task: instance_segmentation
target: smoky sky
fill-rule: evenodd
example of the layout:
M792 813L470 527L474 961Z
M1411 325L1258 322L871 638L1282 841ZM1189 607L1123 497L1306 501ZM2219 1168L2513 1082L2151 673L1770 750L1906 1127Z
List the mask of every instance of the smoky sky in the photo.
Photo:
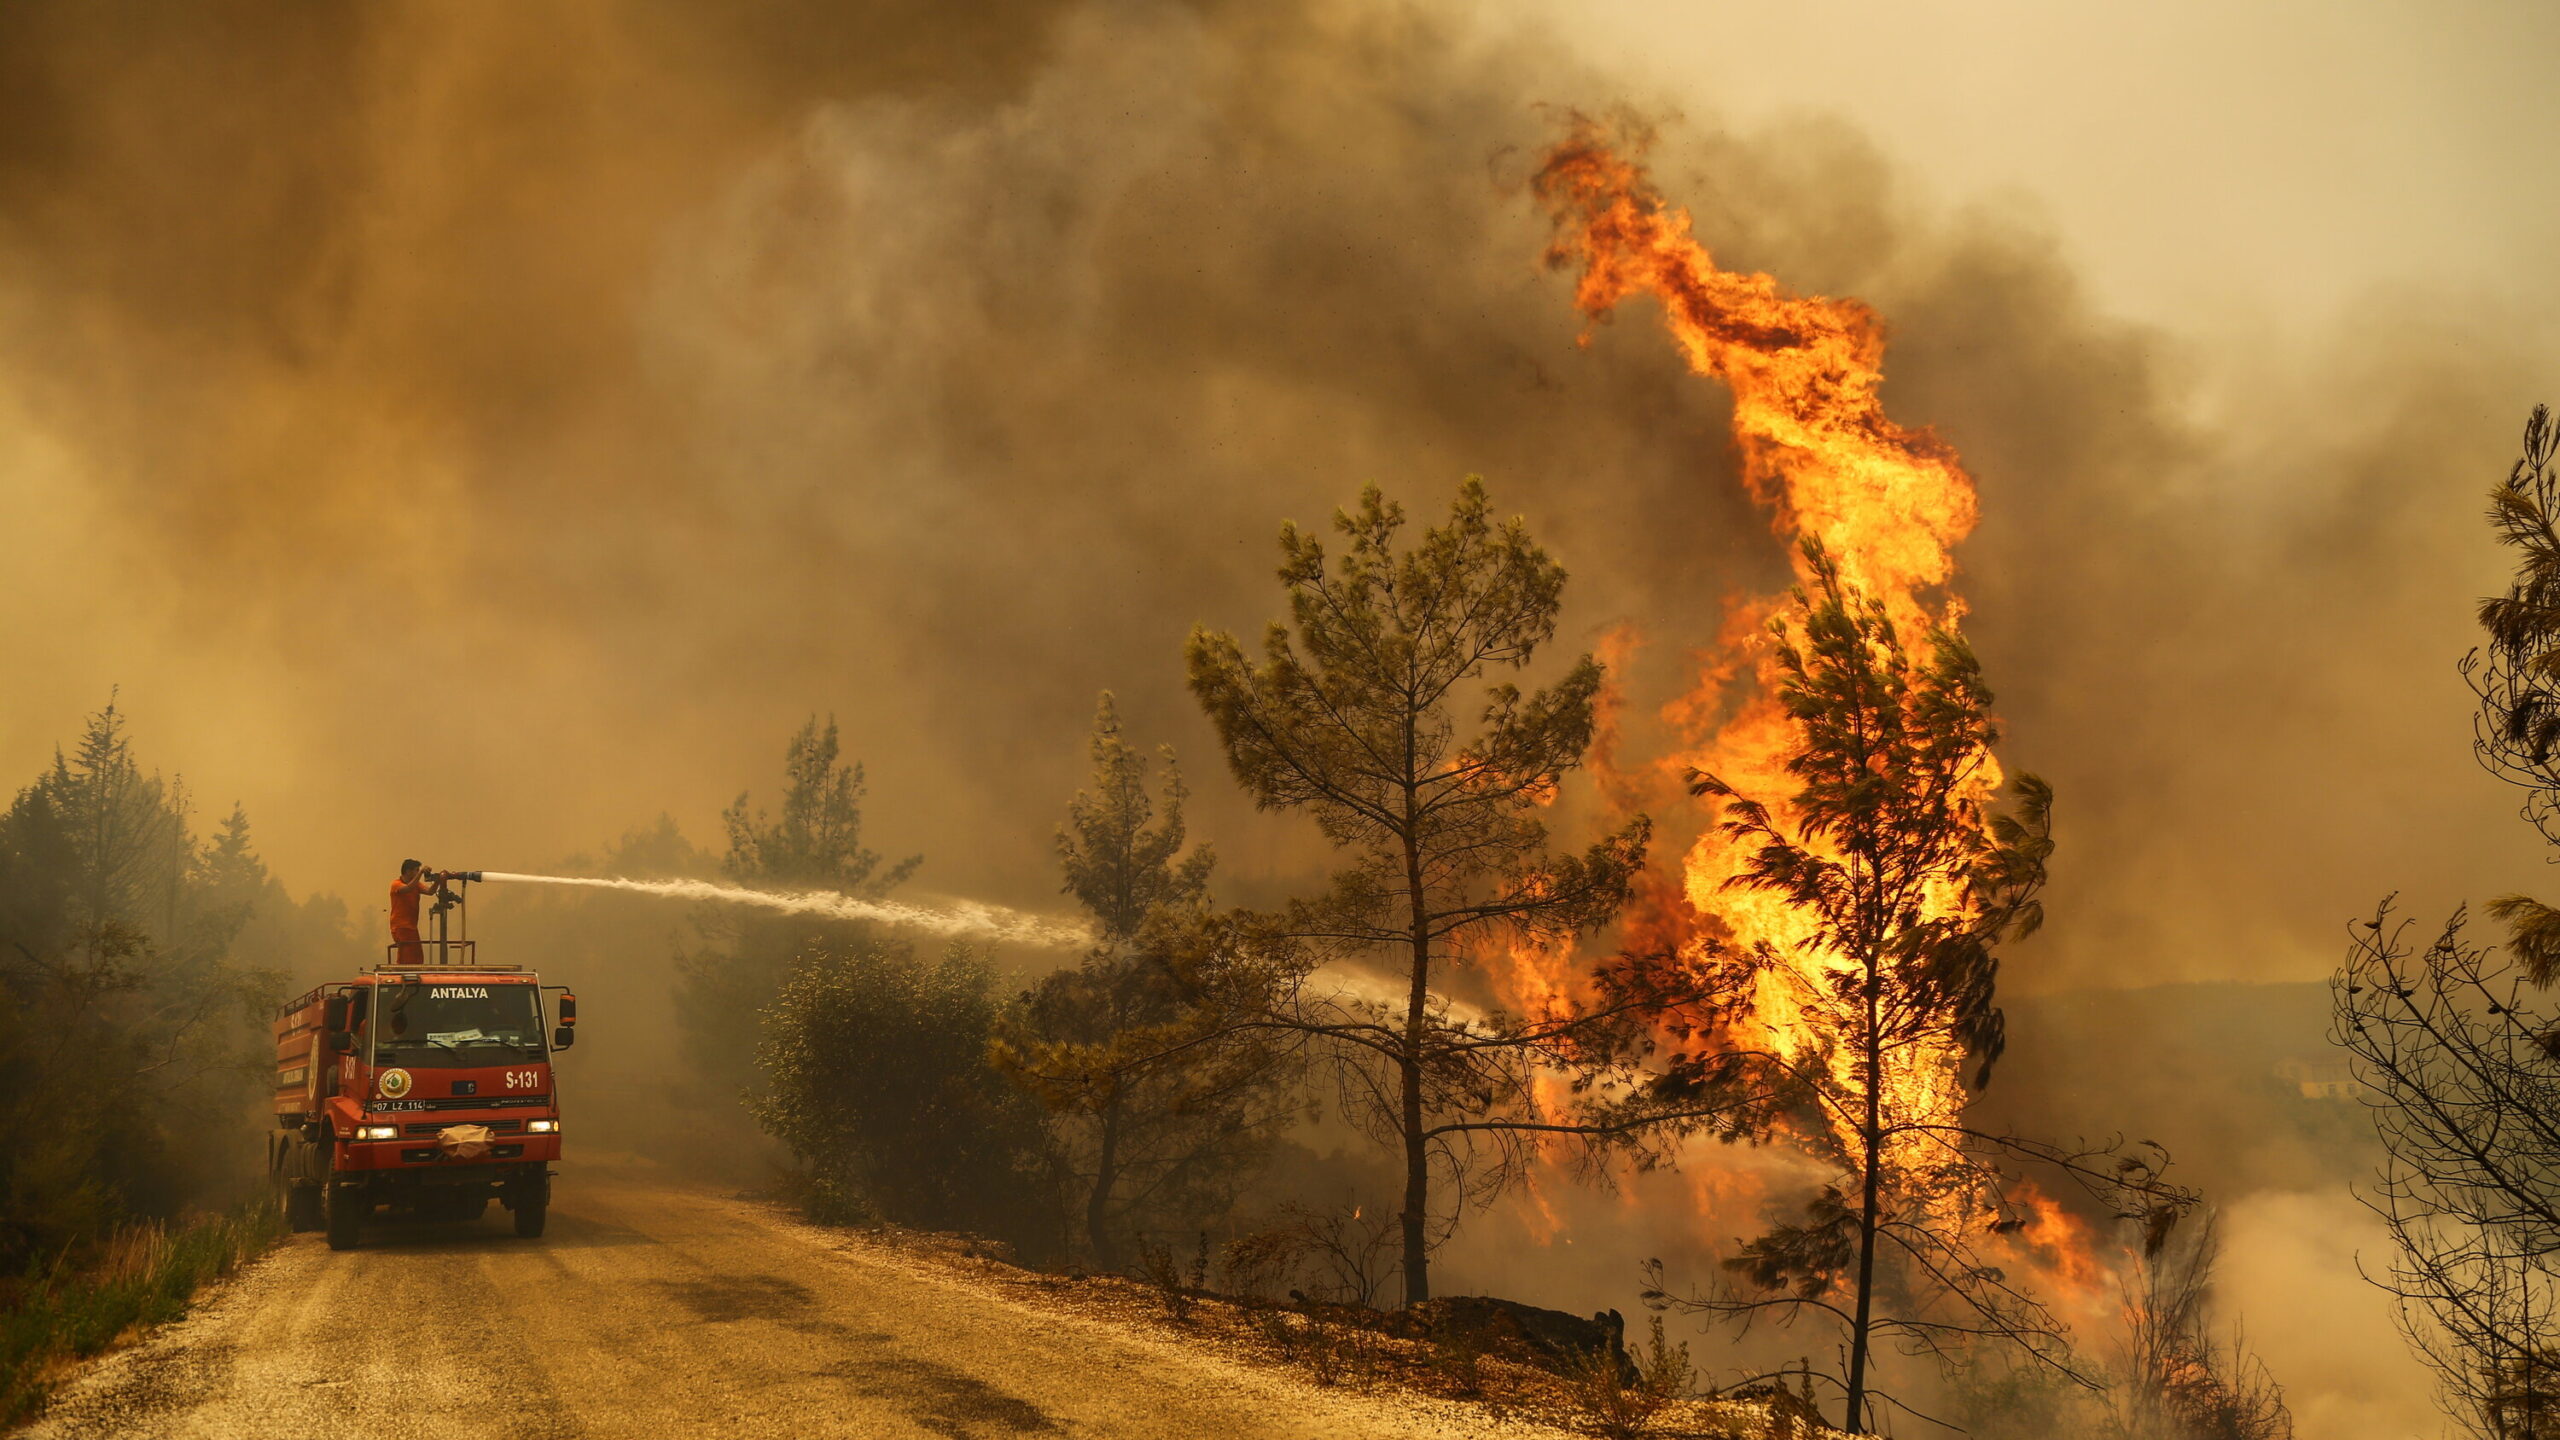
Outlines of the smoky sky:
M810 714L832 714L870 775L869 840L926 859L914 890L1058 906L1049 836L1079 781L1097 692L1114 690L1132 736L1178 747L1224 900L1263 903L1313 885L1325 856L1303 819L1255 813L1228 782L1181 683L1180 644L1195 623L1252 632L1281 611L1272 540L1282 519L1316 525L1374 480L1425 521L1475 472L1573 574L1551 666L1629 626L1624 763L1675 753L1658 709L1685 691L1731 597L1784 584L1783 551L1737 484L1723 393L1683 371L1647 305L1586 327L1522 182L1570 109L1653 121L1655 177L1723 263L1873 304L1889 321L1886 409L1953 442L1980 483L1983 523L1959 553L1973 636L2009 727L2004 760L2054 782L2059 843L2046 930L2006 964L2011 992L2320 976L2345 922L2395 888L2421 913L2545 881L2509 798L2472 768L2456 661L2504 567L2479 512L2552 368L2509 312L2374 289L2304 341L2222 327L2210 342L2110 316L2058 234L2016 207L1937 196L1866 134L1817 112L1743 129L1521 26L1485 27L1457 7L1329 4L710 5L587 0L541 6L10 4L0 14L0 769L27 778L116 686L145 758L183 775L207 810L240 800L287 885L372 900L396 860L534 871L667 813L705 845L741 789L771 797L785 739ZM2101 1134L2148 1116L2080 1111L2132 1095L2165 1113L2183 1092L2156 1064L2178 1007L2097 1007L2086 1048L2152 1067L2128 1090L2087 1052L2042 1096L2026 1042L1997 1084L2037 1121ZM1688 1259L1716 1240L1673 1203L1629 1224L1610 1197L1575 1193L1593 1247L1556 1295L1619 1304L1646 1254ZM1516 1244L1518 1211L1452 1250L1452 1273L1526 1290L1566 1252ZM2327 1174L2290 1196L2276 1175L2196 1158L2245 1189L2235 1235L2343 1207ZM2315 1262L2253 1252L2258 1325L2326 1336L2286 1307ZM1659 855L1673 859L1698 819L1662 784ZM2243 1152L2254 1123L2238 1111L2194 1131ZM1555 815L1567 839L1599 818L1578 783ZM503 927L505 892L488 888L474 921Z
M0 471L14 547L0 754L26 773L117 685L145 749L215 807L240 798L290 885L368 894L399 855L532 869L666 812L710 842L722 804L776 780L781 742L808 714L833 714L870 775L873 843L927 858L919 889L1054 904L1048 847L1098 691L1116 691L1134 735L1178 746L1231 900L1285 895L1322 870L1311 828L1241 801L1181 688L1180 642L1199 623L1252 632L1280 611L1272 539L1283 518L1315 525L1374 480L1425 520L1477 472L1574 574L1556 660L1627 624L1645 639L1624 676L1633 760L1670 748L1652 713L1681 692L1729 597L1783 584L1781 550L1736 484L1722 393L1683 371L1645 306L1587 328L1539 257L1547 232L1520 183L1569 108L1655 120L1655 175L1724 263L1874 303L1890 320L1887 408L1956 444L1983 490L1960 586L2010 733L2007 760L2055 782L2061 837L2048 931L2009 968L2018 988L2318 974L2340 922L2393 887L2434 906L2539 880L2505 798L2469 769L2456 659L2499 560L2477 516L2537 377L2518 337L2385 296L2341 317L2317 353L2270 356L2240 393L2205 392L2182 339L2100 314L2053 235L2010 212L1923 204L1864 135L1819 117L1738 131L1537 41L1432 8L1082 3L969 8L587 4L532 9L12 6L0 20ZM1673 795L1662 818L1666 859L1696 822Z

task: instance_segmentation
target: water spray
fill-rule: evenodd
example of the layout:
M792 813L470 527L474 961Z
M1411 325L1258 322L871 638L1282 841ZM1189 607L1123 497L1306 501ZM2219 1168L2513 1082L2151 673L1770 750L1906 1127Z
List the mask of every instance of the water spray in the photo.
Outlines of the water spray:
M705 881L549 876L492 871L466 872L470 880L545 884L650 894L673 899L742 904L788 913L820 916L829 919L871 921L948 936L1055 947L1077 947L1092 944L1091 930L1081 923L1040 916L980 902L962 901L941 908L896 901L864 899L829 891L764 891L737 885Z

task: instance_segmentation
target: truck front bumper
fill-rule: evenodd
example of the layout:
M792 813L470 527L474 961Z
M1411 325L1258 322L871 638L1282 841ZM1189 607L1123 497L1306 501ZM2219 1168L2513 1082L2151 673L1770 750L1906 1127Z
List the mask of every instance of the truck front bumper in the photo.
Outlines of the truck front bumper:
M375 1141L339 1141L336 1168L340 1173L398 1171L491 1171L504 1167L557 1162L561 1157L561 1136L556 1133L496 1135L480 1154L468 1157L456 1156L442 1146L433 1133Z

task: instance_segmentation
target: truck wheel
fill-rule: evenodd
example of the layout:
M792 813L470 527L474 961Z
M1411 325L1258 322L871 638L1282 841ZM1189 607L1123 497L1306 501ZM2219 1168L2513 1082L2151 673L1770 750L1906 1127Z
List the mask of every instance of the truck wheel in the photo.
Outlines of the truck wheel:
M322 1228L321 1197L316 1188L301 1182L297 1174L304 1159L301 1147L292 1136L278 1136L270 1141L270 1170L280 1216L288 1233L304 1233Z
M323 1205L328 1248L332 1250L350 1250L358 1247L360 1237L360 1226L365 1213L370 1208L360 1188L329 1183L323 1190Z
M547 1209L551 1191L550 1175L537 1171L508 1187L506 1202L513 1212L515 1233L522 1238L538 1238L543 1235L547 1219Z

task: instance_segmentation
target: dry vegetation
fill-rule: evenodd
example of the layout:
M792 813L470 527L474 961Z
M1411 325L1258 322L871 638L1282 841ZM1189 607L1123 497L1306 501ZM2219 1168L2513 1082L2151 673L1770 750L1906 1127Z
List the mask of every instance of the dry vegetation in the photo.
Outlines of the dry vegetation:
M1075 1270L1046 1272L1017 1265L1008 1247L977 1237L880 1226L827 1232L875 1256L965 1282L1021 1303L1175 1341L1226 1359L1289 1373L1319 1388L1340 1388L1424 1405L1475 1433L1568 1433L1607 1437L1711 1437L1715 1440L1803 1440L1839 1434L1814 1422L1810 1405L1781 1387L1730 1396L1692 1393L1696 1377L1685 1346L1669 1343L1657 1318L1643 1343L1619 1346L1609 1324L1481 1297L1447 1297L1395 1312L1329 1303L1293 1291L1287 1300L1213 1288L1255 1279L1256 1253L1233 1245L1214 1255L1203 1245L1185 1256L1160 1245L1145 1252L1143 1279Z
M92 1264L74 1271L63 1265L0 1282L0 1429L34 1413L53 1389L83 1362L147 1328L184 1315L204 1284L231 1274L279 1238L280 1220L271 1206L254 1205L176 1226L152 1220L129 1225L104 1242Z

